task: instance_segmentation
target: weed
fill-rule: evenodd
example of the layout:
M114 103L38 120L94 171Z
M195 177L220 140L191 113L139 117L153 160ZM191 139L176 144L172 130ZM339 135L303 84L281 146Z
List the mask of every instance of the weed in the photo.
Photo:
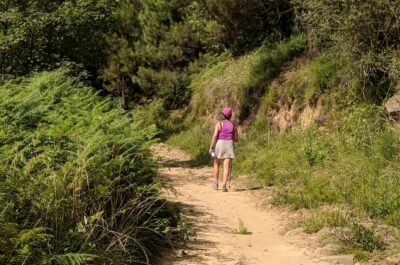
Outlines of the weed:
M239 218L238 220L239 222L239 227L236 229L232 231L232 233L236 234L245 235L249 235L253 233L251 232L249 232L242 219Z
M371 228L368 228L363 225L359 224L354 224L353 227L353 236L350 243L351 244L364 251L371 252L375 250L384 250L385 248L385 244L381 239L377 238L374 232Z

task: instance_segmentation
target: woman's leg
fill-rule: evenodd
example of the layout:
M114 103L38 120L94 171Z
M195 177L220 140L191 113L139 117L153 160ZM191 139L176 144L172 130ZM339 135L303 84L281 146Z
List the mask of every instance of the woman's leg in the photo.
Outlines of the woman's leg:
M218 183L219 171L219 161L220 160L216 159L214 161L214 182L217 183Z
M224 161L224 165L223 180L223 187L227 188L226 187L226 183L227 184L230 173L230 166L231 160L230 158L226 158Z

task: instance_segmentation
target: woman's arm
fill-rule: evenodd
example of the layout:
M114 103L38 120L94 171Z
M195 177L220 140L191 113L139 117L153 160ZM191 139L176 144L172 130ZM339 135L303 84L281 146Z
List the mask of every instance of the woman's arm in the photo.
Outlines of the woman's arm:
M220 124L221 123L217 122L214 127L214 131L211 141L211 143L209 151L214 150L215 148L215 147L217 140L219 132L221 128L220 129Z

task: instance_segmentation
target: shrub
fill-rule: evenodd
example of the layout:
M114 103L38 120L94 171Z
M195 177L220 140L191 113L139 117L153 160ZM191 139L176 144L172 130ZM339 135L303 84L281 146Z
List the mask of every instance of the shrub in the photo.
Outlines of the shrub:
M66 264L103 263L123 264L149 261L159 248L167 244L161 233L174 222L158 196L159 186L152 181L157 169L148 148L154 141L155 127L144 128L132 120L130 115L121 114L109 98L101 98L92 88L86 87L60 70L40 74L17 83L8 83L0 87L0 183L0 260L2 264Z
M352 234L353 234L349 241L343 243L350 245L363 251L369 252L373 252L375 250L384 250L385 248L385 243L377 237L372 229L360 224L354 224L352 230Z
M359 96L380 102L393 92L399 77L398 64L400 41L400 32L398 28L400 21L400 5L395 5L389 0L360 1L356 0L342 1L294 0L294 5L299 8L300 19L310 35L309 41L321 48L329 48L342 51L351 59L351 66L346 77L355 77L362 80L359 90Z
M28 2L24 1L0 2L1 21L0 32L0 82L3 77L25 75L37 70L45 70L57 68L63 59L82 64L93 74L103 65L105 56L104 50L105 34L109 33L113 28L112 14L114 5L113 1L63 1L33 0Z

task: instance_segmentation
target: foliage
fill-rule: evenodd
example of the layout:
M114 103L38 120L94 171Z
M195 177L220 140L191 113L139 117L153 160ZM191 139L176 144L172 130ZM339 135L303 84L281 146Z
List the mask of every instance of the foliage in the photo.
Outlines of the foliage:
M353 235L352 239L351 239L354 245L365 251L371 252L375 250L375 249L379 250L383 250L385 248L384 244L381 240L376 237L373 230L362 225L356 224L355 223L353 230L354 235Z
M265 123L268 123L268 114L272 111L278 111L280 107L285 104L295 104L301 111L308 105L315 106L319 99L326 99L323 103L330 104L332 109L338 109L346 106L349 102L354 101L357 96L357 91L351 91L343 92L343 84L341 78L343 73L347 68L345 67L346 61L341 54L331 53L322 53L312 60L308 60L304 58L298 60L291 63L280 76L279 80L269 87L266 94L262 100L261 99L259 114L256 119L257 126L265 127ZM348 91L353 88L347 87Z
M209 9L211 14L221 26L221 42L236 55L242 54L260 46L263 41L272 34L279 34L283 37L287 37L292 32L293 14L290 1L286 0L250 0L246 1L236 0L221 1L217 0L204 0L205 6Z
M63 70L47 72L19 82L10 82L0 86L0 166L1 170L0 201L0 260L2 264L84 264L120 264L149 262L167 242L161 233L174 223L165 207L165 202L158 197L159 186L153 183L156 167L148 148L154 141L155 127L144 128L129 116L121 114L109 98L102 99L92 88L86 87L73 78L67 76Z
M171 134L181 132L185 125L184 122L185 110L167 110L164 105L164 103L161 99L157 99L145 104L138 106L133 109L133 115L135 120L145 126L150 126L155 125L159 130L158 138L159 137L163 139L168 138Z
M302 132L295 131L280 135L273 132L262 134L258 131L238 145L238 161L235 165L237 170L244 172L252 172L267 185L276 184L279 188L275 202L291 204L295 208L316 208L324 204L345 204L374 218L384 220L396 225L400 208L398 202L400 185L396 173L398 169L400 144L399 139L400 132L399 127L391 128L386 126L386 117L381 108L370 106L359 106L348 110L346 114L340 113L336 116L332 112L328 118L333 121L332 125L327 125L329 129L319 130L312 128Z
M104 41L103 34L111 30L113 1L102 0L54 1L42 0L16 1L0 0L0 81L10 76L26 75L36 70L57 68L65 60L82 64L94 75L104 60Z
M236 234L245 235L249 235L253 233L251 232L249 232L242 219L239 218L239 227L237 229L233 230L233 233Z
M360 95L368 99L372 98L380 102L392 93L400 76L398 71L400 40L400 32L399 28L400 20L400 3L387 0L359 1L355 0L345 1L337 0L333 1L305 0L295 0L294 3L302 12L300 17L305 27L313 37L313 41L321 48L328 47L337 50L341 50L351 58L352 62L349 73L346 78L358 77L362 82L360 89Z
M333 227L331 228L340 227L346 227L348 224L348 218L340 211L337 210L333 211L327 211L329 212L321 211L313 211L310 217L307 218L301 221L300 224L305 229L303 230L307 233L314 233L320 231L322 228L327 227Z
M362 224L356 224L356 223L351 226L351 235L341 238L342 249L340 250L343 252L348 252L353 253L356 260L361 261L365 261L371 258L373 252L386 250L387 245L382 239L377 236L374 230L374 227L368 227Z
M218 50L219 45L214 37L217 26L209 17L205 9L195 1L183 0L168 1L164 0L152 1L148 0L132 1L123 0L119 2L116 13L116 17L118 31L108 37L109 48L109 57L107 65L102 71L102 78L108 91L118 94L126 93L129 97L140 96L147 98L161 98L166 109L176 109L185 105L190 97L190 91L187 87L190 81L189 77L196 68L196 61L201 63L204 53Z
M285 65L296 57L303 53L305 46L305 37L300 35L276 44L272 47L264 46L249 54L236 59L230 57L226 58L222 57L219 63L211 64L200 73L194 77L191 86L193 93L191 104L192 109L191 113L194 117L210 115L210 109L218 110L227 105L232 106L237 114L236 121L243 121L255 110L259 100L268 84L277 76Z
M251 50L259 46L266 38L273 39L270 34L275 35L274 39L282 39L288 36L291 31L292 14L289 1L244 1L232 0L223 2L211 0L204 1L190 0L158 1L142 0L130 1L124 0L119 2L115 14L117 30L108 37L109 48L108 65L101 70L101 77L106 88L113 93L128 98L161 98L166 109L178 109L188 104L192 93L188 86L191 82L191 75L197 73L216 56L227 50L235 55Z

